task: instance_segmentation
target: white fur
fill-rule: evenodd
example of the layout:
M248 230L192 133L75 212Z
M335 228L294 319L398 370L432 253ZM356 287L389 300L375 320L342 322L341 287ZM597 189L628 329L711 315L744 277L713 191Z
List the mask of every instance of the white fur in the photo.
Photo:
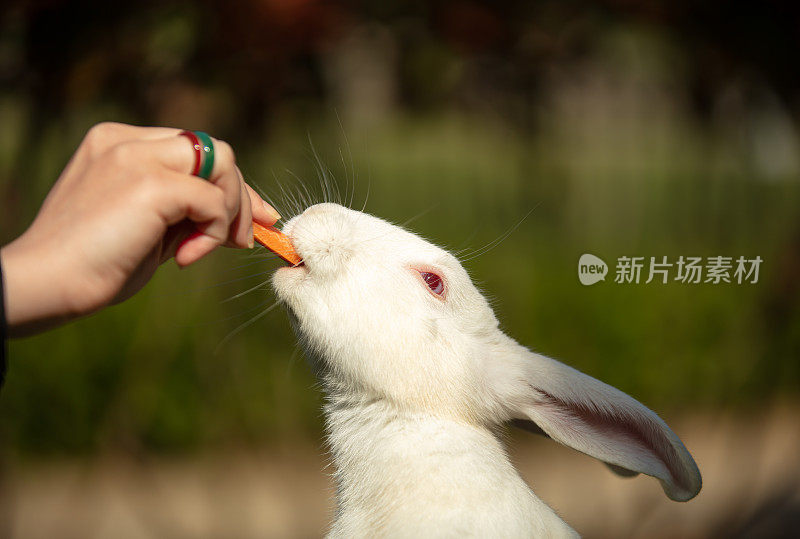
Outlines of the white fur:
M284 229L305 261L304 266L278 269L272 281L278 297L288 307L294 326L327 393L326 418L337 486L337 512L330 537L569 537L577 535L527 487L509 461L496 432L499 425L515 418L536 426L553 439L606 462L619 471L641 472L658 478L670 498L685 501L700 491L701 477L692 458L678 438L657 415L627 395L554 360L532 353L501 332L492 310L455 257L410 232L372 216L332 204L318 204L288 222ZM443 300L429 291L416 270L432 271L445 278L446 292Z

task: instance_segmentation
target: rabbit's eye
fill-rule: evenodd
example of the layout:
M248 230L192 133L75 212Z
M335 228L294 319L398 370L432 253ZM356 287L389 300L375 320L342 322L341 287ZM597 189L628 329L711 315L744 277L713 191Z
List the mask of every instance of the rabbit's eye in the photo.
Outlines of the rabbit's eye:
M425 283L431 291L438 296L443 296L445 288L444 282L440 276L434 273L430 272L420 271L420 275Z

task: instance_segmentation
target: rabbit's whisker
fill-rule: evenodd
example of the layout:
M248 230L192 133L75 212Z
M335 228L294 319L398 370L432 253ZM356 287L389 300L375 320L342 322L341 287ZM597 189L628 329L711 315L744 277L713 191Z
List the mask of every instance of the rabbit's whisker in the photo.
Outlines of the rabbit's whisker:
M285 378L288 380L290 378L292 369L296 363L297 358L302 350L301 346L300 346L299 342L295 342L294 349L292 353L287 362L285 374Z
M237 299L247 294L252 292L263 288L264 286L269 284L271 279L268 279L242 292L236 294L222 301L224 303Z
M318 153L317 152L309 132L308 136L308 140L311 152L315 165L315 170L319 182L324 192L324 202L337 202L334 198L334 192L329 177Z
M236 314L204 322L199 322L188 324L176 324L171 327L177 328L187 328L208 326L223 323L243 316L251 312L262 308L266 304L273 300L273 298L269 298L254 306L241 311Z
M313 196L306 184L306 183L301 180L295 173L288 169L285 171L292 176L305 190L307 197L305 200L306 204L305 203L304 209L316 203L315 196Z
M260 276L262 276L272 270L266 270L260 272L217 283L200 287L192 288L185 290L169 292L163 294L164 297L170 297L183 296L197 292L210 290Z
M340 117L337 110L335 111L336 117L345 143L345 147L349 158L351 182L352 186L352 190L346 207L352 209L352 206L355 195L356 185L356 174L350 143ZM347 179L347 164L346 164L340 148L340 155L343 167Z
M276 204L274 200L269 196L259 184L253 183L251 186L260 194L262 198L268 202L275 210L282 214L282 209L280 205ZM274 171L273 174L274 177Z
M400 227L404 227L416 220L422 217L430 212L441 204L438 202L433 204L426 209L409 218L405 221L399 224Z
M277 258L278 256L262 247L260 248L267 252L252 252L240 257L243 259L252 261L238 266L233 266L222 271L229 272L240 270L257 264L262 264L266 260ZM254 251L258 251L259 245L252 250Z
M360 211L363 213L365 211L370 194L371 190L371 171L368 165L368 182L367 189L365 197L364 202Z
M243 323L238 326L224 337L215 349L214 354L218 354L223 347L236 335L257 321L265 316L277 307L281 302L277 301L249 320Z
M461 261L462 263L473 259L479 257L495 248L508 238L511 234L517 230L522 224L535 210L541 204L538 204L530 210L512 227L499 237L484 246L468 256Z

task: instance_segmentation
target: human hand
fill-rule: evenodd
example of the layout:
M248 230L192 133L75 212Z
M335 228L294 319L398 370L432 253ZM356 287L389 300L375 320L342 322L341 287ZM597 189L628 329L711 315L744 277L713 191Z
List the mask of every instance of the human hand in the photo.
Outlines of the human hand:
M159 265L173 256L180 267L189 266L221 245L244 248L253 246L252 219L266 225L273 225L280 216L244 182L229 144L214 139L215 161L209 181L189 175L195 158L191 142L176 129L139 127L103 122L90 130L46 198L37 216L27 231L0 251L5 282L6 316L11 336L32 333L97 310L130 297L147 283Z

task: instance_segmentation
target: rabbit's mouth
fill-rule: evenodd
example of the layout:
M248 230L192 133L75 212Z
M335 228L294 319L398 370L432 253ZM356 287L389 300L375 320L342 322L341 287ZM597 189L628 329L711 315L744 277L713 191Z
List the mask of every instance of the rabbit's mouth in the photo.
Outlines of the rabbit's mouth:
M280 257L288 264L278 269L282 270L292 270L307 271L306 262L306 258L301 250L296 246L296 242L292 238L291 234L287 234L286 237L288 243L291 247L293 253L299 260L295 262L282 257Z
M308 272L308 268L304 260L298 263L293 265L287 265L279 267L277 271L282 272L304 273Z

